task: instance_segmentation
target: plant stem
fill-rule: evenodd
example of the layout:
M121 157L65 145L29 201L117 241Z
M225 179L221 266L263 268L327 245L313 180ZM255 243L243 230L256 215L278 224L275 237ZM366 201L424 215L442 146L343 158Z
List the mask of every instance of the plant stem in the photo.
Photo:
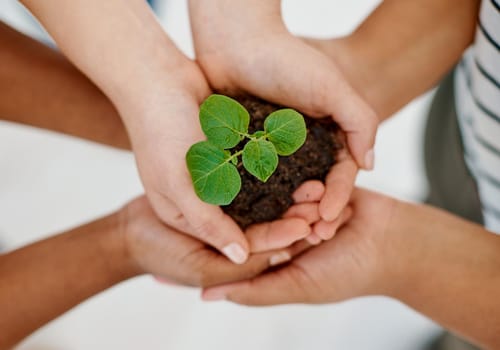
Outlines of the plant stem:
M243 150L241 150L233 154L227 159L226 159L224 163L231 162L232 160L232 159L236 158L243 153Z
M253 141L261 139L265 139L267 138L267 134L265 133L257 137L249 134L247 133L238 133L241 135ZM227 163L228 162L232 162L233 159L238 157L239 156L243 153L243 150L241 150L233 154L228 158L227 158L223 164Z

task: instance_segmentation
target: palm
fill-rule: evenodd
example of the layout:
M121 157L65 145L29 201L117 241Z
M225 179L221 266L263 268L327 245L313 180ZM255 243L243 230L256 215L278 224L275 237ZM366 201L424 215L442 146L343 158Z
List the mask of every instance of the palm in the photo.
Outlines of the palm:
M381 276L386 266L381 266L384 243L384 235L389 222L395 201L387 197L362 190L355 190L351 202L354 214L347 224L343 226L334 238L310 249L281 269L276 271L266 273L249 281L218 287L205 291L205 295L209 300L211 295L219 295L224 294L229 299L239 303L255 305L266 305L303 302L310 303L321 303L338 301L357 296L381 292L384 287L384 282Z
M336 301L360 295L367 290L372 290L378 282L377 274L381 269L378 249L383 241L385 229L389 219L393 200L366 191L355 190L352 203L354 215L341 229L334 238L311 250L292 262L290 267L301 271L292 273L299 278L315 281L310 292L311 301L318 302ZM331 281L331 283L323 283L323 281ZM313 287L319 285L319 290Z
M141 133L131 133L133 147L140 175L148 197L154 210L163 222L191 235L222 251L230 244L238 244L241 248L239 252L230 256L233 261L241 263L245 260L248 243L238 225L218 207L202 202L195 194L185 161L185 154L191 145L204 139L198 117L199 105L211 92L200 68L192 61L188 66L178 68L178 77L172 77L171 86L165 89L162 98L151 101L149 111L126 110L121 113L130 113L141 114L140 123Z

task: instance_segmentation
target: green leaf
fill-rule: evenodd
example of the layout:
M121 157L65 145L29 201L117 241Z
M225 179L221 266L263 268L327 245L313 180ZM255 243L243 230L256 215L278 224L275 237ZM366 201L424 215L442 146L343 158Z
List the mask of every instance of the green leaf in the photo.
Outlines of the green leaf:
M248 130L249 120L250 119L248 111L240 104L236 101L228 97L221 95L213 94L206 99L200 107L200 121L202 129L210 142L217 146L227 149L235 146L241 141Z
M241 180L237 168L230 162L230 153L219 148L207 141L202 141L191 146L186 156L187 165L191 176L196 193L200 199L208 203L218 205L225 205L230 204L239 192L241 188Z
M292 109L281 109L270 114L266 119L264 123L264 128L268 138L274 145L279 155L287 156L292 154L300 148L304 143L306 139L307 133L305 122L303 116L299 113Z
M246 170L263 182L266 182L276 169L278 164L278 156L275 147L271 142L261 139L257 140L250 140L245 146L243 150L243 164Z

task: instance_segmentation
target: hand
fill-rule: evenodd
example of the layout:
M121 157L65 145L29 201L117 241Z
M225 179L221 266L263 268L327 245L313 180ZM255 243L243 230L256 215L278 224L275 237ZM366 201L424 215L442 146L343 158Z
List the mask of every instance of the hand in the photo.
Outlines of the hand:
M242 91L251 93L274 102L295 108L315 117L331 116L341 127L346 134L349 149L358 165L369 169L373 167L373 147L378 120L374 112L357 94L347 82L333 60L289 33L281 20L279 0L260 2L219 0L211 3L197 0L190 0L190 10L192 27L197 59L212 86L219 91ZM338 186L333 181L329 181L325 195L320 207L321 217L328 222L334 220L348 201L356 173L351 169L352 165L334 168L340 174L330 176L334 179L342 178L344 183L350 183L347 187Z
M200 127L198 114L200 103L211 93L208 85L197 65L190 60L183 65L178 66L174 72L166 72L165 81L169 83L161 89L165 92L160 98L150 101L146 98L142 103L137 104L133 103L121 109L122 113L140 115L140 119L124 118L134 121L130 135L140 174L149 200L155 212L162 221L178 230L189 234L214 247L226 255L232 261L240 264L246 261L252 248L247 239L236 223L217 206L202 202L196 195L186 166L185 155L191 145L205 138ZM258 243L259 251L275 249L300 239L309 234L310 230L308 223L298 218L289 218L271 223L259 225L252 228L252 234L248 237L261 237L266 240ZM285 240L283 232L287 232ZM260 238L254 238L257 243Z
M119 212L120 234L123 240L127 255L138 273L151 273L161 280L165 280L180 284L194 286L210 286L250 278L272 266L285 262L306 247L302 244L291 248L279 249L258 254L253 254L243 265L237 265L229 261L223 256L198 240L167 226L158 219L145 197L140 197L130 203ZM260 238L252 239L253 233L249 233L250 241L258 241Z
M226 299L237 303L251 305L265 305L291 303L321 303L334 302L365 295L384 294L391 285L391 272L396 264L389 264L391 252L387 249L388 239L387 234L396 200L368 191L356 189L351 200L352 216L332 239L308 250L277 271L268 272L247 281L206 289L203 294L205 300Z
M163 222L179 230L190 234L222 251L234 262L243 263L248 257L248 244L237 224L218 207L204 203L195 194L185 162L185 155L190 146L204 138L198 119L199 104L210 92L208 85L196 64L186 59L185 63L171 72L165 72L165 76L162 96L153 101L140 101L120 109L126 120L139 121L133 126L128 125L130 136L140 175L148 197L155 212ZM128 118L127 115L140 115L142 118ZM160 94L155 90L155 97Z

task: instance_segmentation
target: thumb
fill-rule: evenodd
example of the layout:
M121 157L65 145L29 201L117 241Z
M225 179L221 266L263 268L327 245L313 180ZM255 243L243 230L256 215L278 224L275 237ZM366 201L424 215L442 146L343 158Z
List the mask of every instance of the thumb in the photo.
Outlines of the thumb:
M347 145L349 150L359 167L368 170L372 170L374 166L374 147L378 123L378 119L375 113L359 96L356 95L339 103L334 110L334 119L346 134L347 138Z
M192 195L186 193L183 199L178 203L178 207L185 217L191 229L190 234L200 240L214 247L236 264L242 264L248 259L249 249L249 244L241 229L231 217L224 213L220 207L202 202L194 193Z
M379 121L377 114L351 86L336 67L331 67L330 72L332 75L329 80L332 87L328 90L333 92L326 95L324 101L333 120L337 122L346 135L348 148L359 167L370 171L374 165L374 154L373 150Z

